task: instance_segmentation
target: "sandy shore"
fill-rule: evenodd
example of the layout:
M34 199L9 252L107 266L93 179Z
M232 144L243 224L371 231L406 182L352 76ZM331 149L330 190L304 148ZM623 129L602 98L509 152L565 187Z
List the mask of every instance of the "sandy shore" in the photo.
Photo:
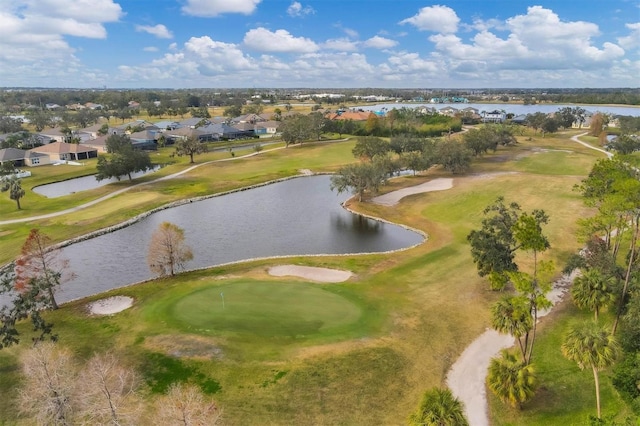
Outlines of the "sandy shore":
M91 315L111 315L125 310L132 306L133 302L133 298L125 296L115 296L99 300L88 304L88 309Z
M271 267L268 271L271 276L295 276L318 282L331 283L343 282L353 276L352 272L348 271L325 268L294 265L282 265Z

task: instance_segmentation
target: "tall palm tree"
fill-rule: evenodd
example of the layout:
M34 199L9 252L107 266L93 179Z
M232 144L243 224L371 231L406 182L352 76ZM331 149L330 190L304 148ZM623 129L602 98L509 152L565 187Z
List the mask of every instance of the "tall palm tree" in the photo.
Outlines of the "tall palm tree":
M596 322L589 322L575 325L566 336L561 347L563 355L568 359L577 363L580 369L591 368L593 373L596 392L597 414L598 418L601 418L601 409L599 379L598 372L612 365L619 352L619 346L613 334L601 327Z
M410 425L445 426L468 426L468 422L464 415L464 411L463 404L456 398L453 395L449 389L444 389L435 388L426 391L417 412L411 415L409 419Z
M571 294L575 304L580 308L594 311L594 318L597 323L599 312L601 308L605 307L614 301L615 297L613 291L613 278L607 277L600 271L596 269L588 269L580 276L575 279L571 290Z
M531 399L535 394L537 385L537 381L534 370L532 365L519 360L514 354L504 349L501 353L501 358L493 358L490 364L488 374L488 386L502 401L516 407L521 408L522 404Z
M497 331L504 334L509 334L515 337L517 341L525 363L527 359L528 335L532 328L532 318L529 307L523 298L514 296L506 296L502 298L491 307L492 321L492 327Z
M10 199L15 200L17 204L17 208L21 210L20 199L25 196L25 192L21 185L21 181L16 175L12 175L11 177L0 180L0 192L9 191L9 195Z

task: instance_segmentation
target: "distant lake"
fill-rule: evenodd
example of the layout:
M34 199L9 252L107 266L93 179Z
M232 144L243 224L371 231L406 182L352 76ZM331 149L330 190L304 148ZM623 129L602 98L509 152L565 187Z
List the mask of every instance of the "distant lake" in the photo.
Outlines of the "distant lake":
M385 108L389 110L394 108L399 109L404 107L411 108L421 107L422 106L435 108L439 110L446 107L452 107L458 109L463 109L469 107L475 108L481 111L503 110L507 113L511 113L515 115L524 115L539 112L548 113L555 112L564 107L574 107L579 106L587 111L592 113L599 112L616 115L635 116L640 116L640 107L624 106L589 105L563 104L538 104L532 105L497 103L445 103L441 104L421 103L385 103L381 104L352 107L358 109L362 109L366 111L379 111Z
M47 197L50 198L60 197L82 191L98 188L119 181L115 178L105 179L100 181L96 180L95 175L89 175L87 176L79 177L57 182L37 186L33 188L34 192ZM138 172L131 174L132 179L137 178L149 173L159 170L160 166L155 166L154 168L146 171ZM121 176L120 180L128 181L128 176Z

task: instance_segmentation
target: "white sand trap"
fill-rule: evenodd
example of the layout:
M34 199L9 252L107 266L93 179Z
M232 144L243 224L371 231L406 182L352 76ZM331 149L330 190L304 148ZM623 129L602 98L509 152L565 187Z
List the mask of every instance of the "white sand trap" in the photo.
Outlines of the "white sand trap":
M99 300L91 303L88 305L89 311L92 315L109 315L117 313L125 310L132 306L133 302L133 298L125 296L114 296L108 298Z
M319 282L334 283L346 281L353 275L350 271L338 270L325 268L293 265L280 265L269 268L269 274L273 276L295 276Z
M377 204L388 206L396 205L401 199L407 196L422 193L436 191L446 190L453 187L453 178L438 178L418 185L398 190L373 198L372 201Z

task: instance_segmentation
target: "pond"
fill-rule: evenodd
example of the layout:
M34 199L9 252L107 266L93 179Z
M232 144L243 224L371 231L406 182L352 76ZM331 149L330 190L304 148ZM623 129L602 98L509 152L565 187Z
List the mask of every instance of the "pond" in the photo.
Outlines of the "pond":
M469 107L475 108L481 111L486 111L503 110L508 113L516 115L524 115L539 112L547 113L556 112L560 109L566 107L575 107L575 104L538 104L532 105L501 103L450 103L442 104L420 103L387 103L385 104L370 105L355 107L367 111L380 111L384 109L390 110L394 108L399 109L403 107L414 108L424 106L438 109L439 110L446 107L452 107L458 109L463 109ZM626 106L592 105L578 105L587 111L592 113L599 112L616 115L635 116L640 116L640 107Z
M33 188L34 192L49 198L59 197L72 194L78 192L98 188L117 181L119 180L115 178L105 179L100 181L96 180L95 175L90 175L81 177L74 178L58 182L37 186ZM132 179L137 178L149 173L159 170L161 166L154 166L152 169L131 174ZM128 176L121 176L120 180L128 180Z
M330 191L330 176L313 176L298 178L190 203L157 212L132 225L114 232L62 248L63 257L69 260L70 268L76 275L73 281L64 284L56 297L62 302L102 292L153 277L145 261L151 236L160 223L168 220L184 229L186 242L193 250L194 259L186 266L190 269L262 257L297 255L371 253L402 249L421 243L425 239L422 235L402 227L370 219L349 213L340 204L350 196Z

